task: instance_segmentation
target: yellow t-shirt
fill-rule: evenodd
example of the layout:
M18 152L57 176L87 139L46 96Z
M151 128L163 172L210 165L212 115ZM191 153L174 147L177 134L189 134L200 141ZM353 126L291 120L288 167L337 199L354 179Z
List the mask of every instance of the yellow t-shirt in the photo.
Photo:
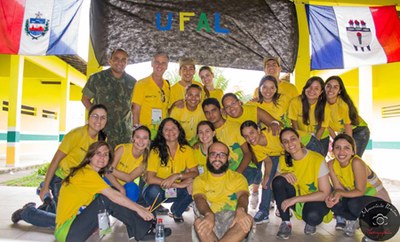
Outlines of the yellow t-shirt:
M253 152L256 157L257 161L259 162L263 160L268 156L279 156L283 154L284 154L284 152L283 148L280 143L279 136L273 136L271 131L263 130L262 132L266 138L267 140L267 144L266 146L256 145L251 145Z
M286 81L280 81L278 85L278 92L287 96L289 99L290 100L293 98L298 96L299 94L299 93L295 85Z
M185 100L185 95L186 87L182 86L179 81L171 87L171 91L169 103L168 107L170 108L175 102L181 99ZM196 84L200 86L202 89L202 100L203 100L205 96L205 92L204 91L203 86L201 83L194 81L192 81L192 84Z
M221 103L222 98L224 94L222 90L220 89L215 89L211 91L209 91L210 95L210 98L215 98Z
M246 121L249 120L253 121L257 123L258 122L257 115L257 111L258 107L253 105L249 105L245 104L246 105L242 105L243 111L242 115L240 117L234 118L227 115L227 120L232 121L238 122L239 124L239 130L241 124Z
M94 199L96 194L98 194L109 186L102 178L90 165L86 165L85 167L80 169L74 176L70 178L70 184L63 183L61 187L57 206L56 219L56 230L68 220L77 214L81 206L88 206Z
M150 75L150 76L138 81L135 86L132 97L132 103L135 103L141 106L140 116L139 118L140 124L147 126L152 132L152 134L157 132L159 124L163 119L167 117L168 113L168 103L170 99L170 84L164 79L162 89L159 88Z
M352 163L354 159L355 158L362 159L356 155L350 160L350 161L348 165L345 167L341 167L339 162L335 159L334 158L332 166L334 171L334 172L339 180L339 181L344 188L348 191L354 190L355 188L355 180L354 176ZM382 186L382 182L376 177L377 178L373 177L376 179L374 184L375 185L371 184L371 180L367 179L365 195L373 196L377 193L377 189L375 188L379 188ZM368 166L368 170L370 171L370 169Z
M226 173L222 176L218 177L213 176L210 172L196 177L193 183L193 196L197 194L205 194L207 201L210 205L211 210L215 213L228 210L231 211L235 211L237 207L237 193L243 191L248 192L248 186L247 181L243 175L239 173L232 171L228 169Z
M329 170L325 161L324 157L318 153L307 149L307 154L303 159L299 160L292 160L293 166L289 168L286 164L284 155L280 157L279 166L278 170L281 174L286 173L293 172L296 178L296 182L294 186L296 190L296 195L305 195L313 193L318 191L318 178L322 177L329 173Z
M116 151L119 147L123 147L123 152L120 160L115 168L120 171L128 174L130 173L142 164L143 156L141 155L140 157L136 158L132 155L133 144L129 143L125 144L121 144L119 145L115 148ZM123 185L126 183L125 181L118 179L119 183Z
M202 150L200 144L197 148L193 148L195 162L198 163L198 167L199 173L200 175L208 172L208 170L206 166L206 155Z
M186 138L188 140L189 144L194 144L193 140L197 140L197 135L196 133L197 129L197 125L200 121L205 120L206 120L206 118L202 109L201 104L198 105L195 111L192 111L188 110L186 104L185 104L184 108L180 108L174 107L171 112L170 117L171 117L177 120L181 125L184 130L185 130Z
M330 122L329 126L335 131L341 133L345 131L344 126L346 124L350 124L351 122L349 115L349 109L347 104L339 97L338 98L336 102L337 103L331 104L327 103L326 105L327 105L330 111Z
M241 148L241 145L245 143L245 139L241 136L240 131L240 124L237 122L226 120L226 122L220 127L216 129L216 135L217 139L225 144L229 147L230 151L230 156L229 167L230 169L235 171L237 169L241 162L243 158L243 152Z
M182 148L179 146L174 157L169 156L168 162L166 166L161 165L161 161L158 153L154 149L150 151L150 155L149 155L147 171L155 172L158 177L164 179L168 178L171 174L176 173L181 173L188 169L195 167L198 165L194 158L193 149L188 146L183 146Z
M257 106L270 114L274 119L278 120L283 123L285 127L287 127L291 126L288 121L287 115L289 104L289 99L286 95L282 94L281 95L277 101L277 105L276 105L272 102L265 102L261 103L257 102L249 102L249 104L252 104Z
M314 115L316 106L317 103L311 104L309 112L309 125L303 124L302 111L302 106L301 97L300 96L292 99L289 105L288 114L288 118L292 120L297 121L299 129L298 132L304 145L307 145L311 138L311 135L316 134L318 130L318 124L316 120ZM330 116L330 111L325 104L324 119L321 125L322 127L327 128L329 126ZM322 138L328 137L329 133L327 129L326 129L321 137Z
M55 174L59 177L63 179L70 173L71 168L79 165L83 160L85 156L90 145L98 140L98 137L92 138L89 136L88 129L88 125L86 125L81 127L75 128L65 135L58 149L67 155L60 162L57 169Z

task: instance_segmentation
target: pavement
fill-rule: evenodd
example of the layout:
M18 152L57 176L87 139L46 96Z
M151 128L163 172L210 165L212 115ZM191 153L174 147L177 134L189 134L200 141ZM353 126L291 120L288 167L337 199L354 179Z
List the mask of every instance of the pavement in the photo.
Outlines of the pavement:
M44 242L49 241L55 241L53 234L53 230L45 228L36 227L21 221L17 224L13 224L10 219L13 212L21 207L28 202L35 202L40 205L40 200L36 193L36 188L30 187L26 187L4 186L2 182L31 174L35 171L27 168L22 170L3 172L0 176L0 206L2 210L0 218L0 242L7 241L40 241ZM317 227L317 234L310 236L303 233L305 223L292 217L293 230L290 241L309 242L315 242L319 241L330 242L336 242L340 241L349 242L360 242L363 236L361 231L357 230L354 237L345 237L341 231L335 231L335 220L327 224L323 223ZM172 218L165 216L159 216L163 219L166 226L172 228L172 235L165 240L168 242L185 242L192 241L192 236L193 212L191 210L183 214L185 221L183 224L175 224ZM266 223L254 226L255 233L255 237L254 241L270 241L268 242L280 241L275 236L278 230L281 220L274 215L274 210L270 210L270 223ZM87 241L104 241L108 242L115 241L128 241L127 233L124 225L115 219L112 219L113 232L105 237L101 238L95 232ZM384 179L384 185L389 192L392 199L392 203L395 207L400 208L400 181ZM393 238L387 241L400 241L400 233L397 233ZM249 213L256 214L255 210L249 209Z

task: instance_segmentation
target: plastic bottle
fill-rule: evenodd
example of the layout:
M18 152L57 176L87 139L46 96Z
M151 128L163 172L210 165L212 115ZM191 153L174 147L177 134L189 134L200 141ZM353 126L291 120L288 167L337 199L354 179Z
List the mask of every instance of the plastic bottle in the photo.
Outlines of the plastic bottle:
M162 218L158 218L156 226L155 235L155 241L158 242L163 242L165 241L164 226Z

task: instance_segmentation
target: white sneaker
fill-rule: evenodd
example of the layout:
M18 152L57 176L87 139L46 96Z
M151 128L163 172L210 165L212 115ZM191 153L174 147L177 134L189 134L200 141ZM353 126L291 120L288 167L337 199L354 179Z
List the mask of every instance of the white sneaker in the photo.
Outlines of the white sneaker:
M347 220L347 223L344 229L343 230L343 231L346 236L353 237L357 228L357 224L358 220Z
M257 208L259 201L259 193L257 192L253 192L250 197L250 206L253 210L257 209Z

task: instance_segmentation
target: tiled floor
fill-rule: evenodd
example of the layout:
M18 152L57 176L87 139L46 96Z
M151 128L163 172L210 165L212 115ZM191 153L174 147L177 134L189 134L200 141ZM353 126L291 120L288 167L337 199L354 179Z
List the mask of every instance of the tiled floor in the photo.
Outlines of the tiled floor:
M5 241L54 241L53 231L32 226L24 222L20 222L15 225L10 221L11 214L26 203L32 201L39 203L39 199L35 192L35 188L0 186L0 206L1 210L0 223L0 242ZM362 231L357 231L356 235L352 238L344 237L340 231L335 231L334 226L334 221L328 224L318 225L317 234L311 236L307 236L303 234L304 223L292 218L293 226L293 234L290 241L309 242L319 241L334 242L342 241L347 242L352 242L361 241L362 235ZM165 240L169 242L187 242L191 241L191 233L193 218L193 213L190 211L184 214L185 224L176 225L170 217L166 216L162 216L167 227L171 227L173 232L171 236ZM278 227L280 223L280 219L274 216L271 209L270 223L255 226L256 234L255 241L270 241L268 242L279 241L275 237ZM123 224L113 219L113 233L101 239L101 241L111 242L112 241L129 241ZM384 180L385 186L388 189L395 206L400 210L400 182ZM389 241L400 241L400 232L399 233ZM88 241L100 241L97 235L93 235ZM249 211L253 214L257 211L251 210Z

